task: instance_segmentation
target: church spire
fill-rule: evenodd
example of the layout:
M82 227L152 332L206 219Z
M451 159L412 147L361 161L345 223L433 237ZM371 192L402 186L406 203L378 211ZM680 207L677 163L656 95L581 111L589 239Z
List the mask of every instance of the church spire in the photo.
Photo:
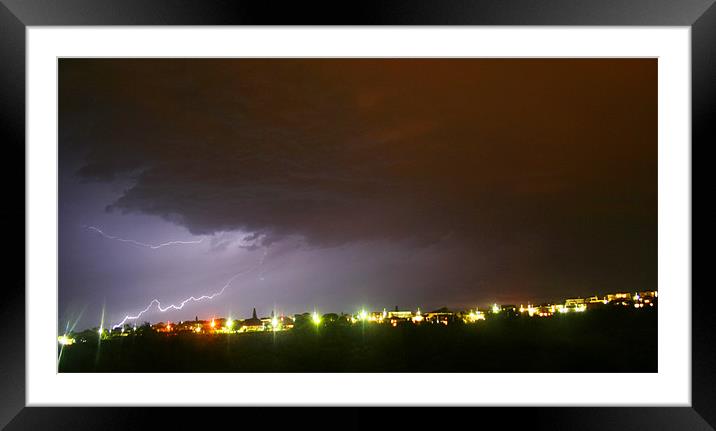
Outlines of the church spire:
M257 319L256 309L254 307L253 309L252 318L255 319Z

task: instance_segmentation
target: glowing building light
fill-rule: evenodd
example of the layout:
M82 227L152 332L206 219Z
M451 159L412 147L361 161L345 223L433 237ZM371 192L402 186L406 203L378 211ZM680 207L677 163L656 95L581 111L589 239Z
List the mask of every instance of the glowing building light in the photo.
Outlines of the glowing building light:
M500 307L496 304L493 304L492 308L492 312L496 314L500 312L501 311Z
M67 345L71 345L75 343L75 339L67 336L68 335L61 335L63 336L58 336L58 340L59 344L64 346Z
M359 314L360 319L362 320L366 320L367 316L367 312L363 309L362 309Z
M273 330L277 330L278 329L278 325L279 323L277 318L275 317L273 317L271 321L271 323Z
M216 324L213 318L210 323L210 327L213 328L217 325Z
M525 309L521 303L519 310L520 313L524 313L525 311Z
M317 325L320 324L321 320L321 319L317 312L314 311L312 317L313 322Z

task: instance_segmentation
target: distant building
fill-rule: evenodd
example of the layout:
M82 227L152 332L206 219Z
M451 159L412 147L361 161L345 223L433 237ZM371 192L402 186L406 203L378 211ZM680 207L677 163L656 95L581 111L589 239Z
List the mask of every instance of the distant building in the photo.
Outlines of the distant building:
M607 301L610 302L614 301L628 299L626 300L631 299L631 295L628 293L620 292L622 293L615 293L607 294Z
M397 305L394 309L395 310L387 312L387 318L411 319L413 316L413 312L410 310L399 310Z
M446 325L455 321L456 317L455 313L451 311L445 307L441 308L424 314L424 322L445 324Z
M385 309L382 311L376 311L369 313L368 318L369 321L376 322L382 322L388 315L387 316L387 311Z
M243 321L240 328L240 331L243 332L264 331L264 322L257 317L256 309L253 307L252 317Z
M585 299L581 298L572 298L570 299L566 299L564 305L567 307L576 307L577 305L581 305L585 304Z
M212 318L209 322L209 330L214 333L219 332L225 332L226 320L225 318Z
M170 322L160 322L152 326L152 329L157 332L164 333L168 333L174 331L174 325Z
M649 306L653 307L658 301L658 291L642 291L636 293L633 298L634 306L636 308L642 308L645 306Z
M485 321L485 313L476 309L477 310L471 310L468 312L462 312L460 317L462 318L464 322L469 323L474 323L481 320Z
M578 312L584 312L587 308L587 301L582 298L574 298L570 299L565 299L564 307L559 310L559 312L569 312L573 311Z
M197 317L194 321L181 321L175 325L175 330L178 332L197 332L197 333L201 332L207 322L205 321L199 321Z
M601 298L595 295L596 296L592 296L585 299L585 302L588 304L594 304L603 303L607 302L607 300L603 298Z
M642 291L637 294L643 299L654 299L658 298L658 291Z

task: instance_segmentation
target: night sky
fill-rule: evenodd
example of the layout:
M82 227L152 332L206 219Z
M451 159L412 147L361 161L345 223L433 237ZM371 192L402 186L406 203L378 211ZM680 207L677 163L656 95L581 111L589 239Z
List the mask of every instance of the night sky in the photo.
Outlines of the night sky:
M154 307L137 322L231 316L245 319L256 306L259 315L310 311L354 312L358 309L468 307L497 303L532 303L572 296L657 288L657 59L60 59L59 72L59 325L80 318L78 328L98 326L104 306L106 322L115 323L159 298L163 306L219 291L231 278L231 284L215 299L187 303L182 310L160 313Z

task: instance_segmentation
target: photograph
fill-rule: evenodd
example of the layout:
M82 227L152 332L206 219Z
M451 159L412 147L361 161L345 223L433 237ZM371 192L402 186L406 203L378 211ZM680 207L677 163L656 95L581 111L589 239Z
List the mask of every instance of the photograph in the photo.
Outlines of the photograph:
M217 423L271 419L270 427L372 426L387 408L410 413L411 424L421 427L497 424L503 428L606 430L716 430L715 294L694 276L694 227L694 166L708 159L698 155L714 141L712 124L716 114L716 0L615 0L607 3L558 0L537 3L521 0L349 2L338 8L309 2L278 5L244 1L0 0L0 133L4 147L6 276L0 310L6 334L0 359L0 430L113 430L206 427L209 416Z
M57 58L58 251L57 366L58 373L658 373L658 58L319 57L221 58ZM549 382L538 378L524 384L536 388Z

